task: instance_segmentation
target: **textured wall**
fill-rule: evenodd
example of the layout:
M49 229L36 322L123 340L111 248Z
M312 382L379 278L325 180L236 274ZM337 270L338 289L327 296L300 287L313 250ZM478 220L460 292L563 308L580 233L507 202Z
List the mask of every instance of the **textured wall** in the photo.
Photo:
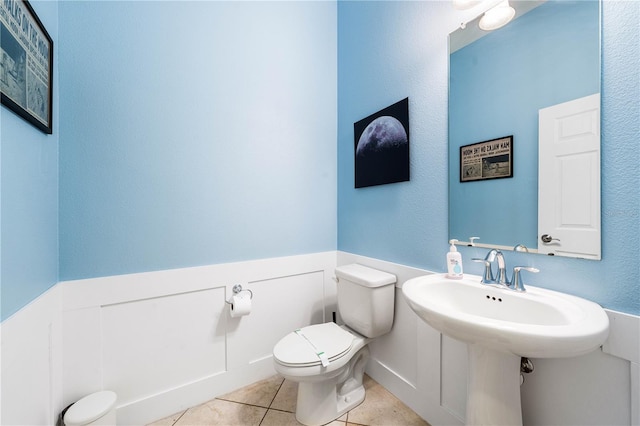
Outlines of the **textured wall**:
M60 106L54 105L54 136L45 136L3 107L1 162L2 319L7 317L60 280L335 249L336 204L335 123L336 31L338 39L338 249L434 270L444 270L447 232L447 34L460 23L449 3L443 2L340 2L337 32L335 4L327 2L279 3L181 2L123 2L33 2L37 13L54 39L60 77ZM507 261L538 266L543 270L530 282L587 297L613 309L636 314L640 312L638 252L639 216L637 154L640 87L639 2L607 1L603 5L603 153L603 260L599 262L509 254ZM353 122L409 95L410 100L412 181L354 191L353 186ZM480 272L468 259L483 253L462 248L466 272ZM57 216L57 140L60 145L60 221ZM60 233L60 262L56 245Z
M338 2L338 47L338 246L340 250L410 265L439 269L445 265L442 243L447 240L447 65L448 57L446 36L452 25L451 4L447 2ZM408 96L409 100L411 181L354 190L354 146L353 123Z
M58 11L57 2L30 2L54 43L53 96L53 135L47 135L41 132L4 106L0 107L0 156L1 160L0 173L1 222L0 237L0 291L1 295L0 320L4 320L53 285L58 281L58 169L59 123L60 111L58 105Z
M329 2L64 2L60 3L61 39L61 90L60 209L60 279L85 278L322 251L335 249L336 241L336 4Z
M339 75L338 124L338 248L344 251L438 271L446 271L447 229L447 36L462 20L449 2L340 2L338 6ZM637 100L640 96L639 68L640 52L638 25L640 21L640 2L604 1L603 5L602 84L602 205L603 261L556 258L507 252L507 265L523 264L540 268L541 272L528 278L531 284L554 289L591 299L608 308L634 314L640 313L639 259L639 180L637 172L640 108ZM353 185L353 123L407 95L410 101L411 151L411 182L354 190ZM465 272L480 274L483 267L470 261L472 257L484 256L486 250L462 248Z

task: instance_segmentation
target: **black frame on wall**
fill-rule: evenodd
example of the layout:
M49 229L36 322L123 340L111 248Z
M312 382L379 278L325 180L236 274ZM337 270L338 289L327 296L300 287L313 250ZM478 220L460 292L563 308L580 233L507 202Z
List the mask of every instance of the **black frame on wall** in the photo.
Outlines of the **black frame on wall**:
M409 133L408 97L359 121L354 123L355 177L355 188L360 188L410 180Z
M53 87L53 41L32 7L27 0L3 0L0 4L0 47L0 81L1 103L31 124L46 134L53 134L53 103L52 99Z
M513 177L513 135L503 137L477 143L466 145L460 147L460 182L465 182Z

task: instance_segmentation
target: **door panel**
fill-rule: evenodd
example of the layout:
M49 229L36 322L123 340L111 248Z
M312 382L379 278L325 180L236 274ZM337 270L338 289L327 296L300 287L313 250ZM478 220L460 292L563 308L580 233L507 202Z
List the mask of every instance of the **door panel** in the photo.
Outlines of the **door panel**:
M585 97L539 110L539 158L538 251L542 253L582 258L601 259L600 188L600 94Z

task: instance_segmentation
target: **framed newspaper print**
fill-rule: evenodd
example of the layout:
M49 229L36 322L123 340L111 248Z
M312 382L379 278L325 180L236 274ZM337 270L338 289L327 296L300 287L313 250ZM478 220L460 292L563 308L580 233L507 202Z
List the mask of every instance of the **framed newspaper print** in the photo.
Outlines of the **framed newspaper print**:
M513 135L499 138L460 147L460 182L465 182L492 179L513 177Z
M1 103L21 117L46 134L52 134L52 99L53 41L40 21L32 7L27 0L2 0L0 4L0 81Z

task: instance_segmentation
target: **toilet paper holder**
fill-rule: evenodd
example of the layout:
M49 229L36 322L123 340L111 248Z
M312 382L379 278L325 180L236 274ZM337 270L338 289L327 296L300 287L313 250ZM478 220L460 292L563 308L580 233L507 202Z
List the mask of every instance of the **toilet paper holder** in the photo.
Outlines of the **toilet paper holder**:
M250 289L246 289L246 290L242 288L242 285L238 284L237 284L232 287L232 290L234 294L234 295L242 292L245 291L250 293L250 301L253 297L253 294L251 290ZM227 300L228 301L224 301L228 304L232 304L232 302Z

